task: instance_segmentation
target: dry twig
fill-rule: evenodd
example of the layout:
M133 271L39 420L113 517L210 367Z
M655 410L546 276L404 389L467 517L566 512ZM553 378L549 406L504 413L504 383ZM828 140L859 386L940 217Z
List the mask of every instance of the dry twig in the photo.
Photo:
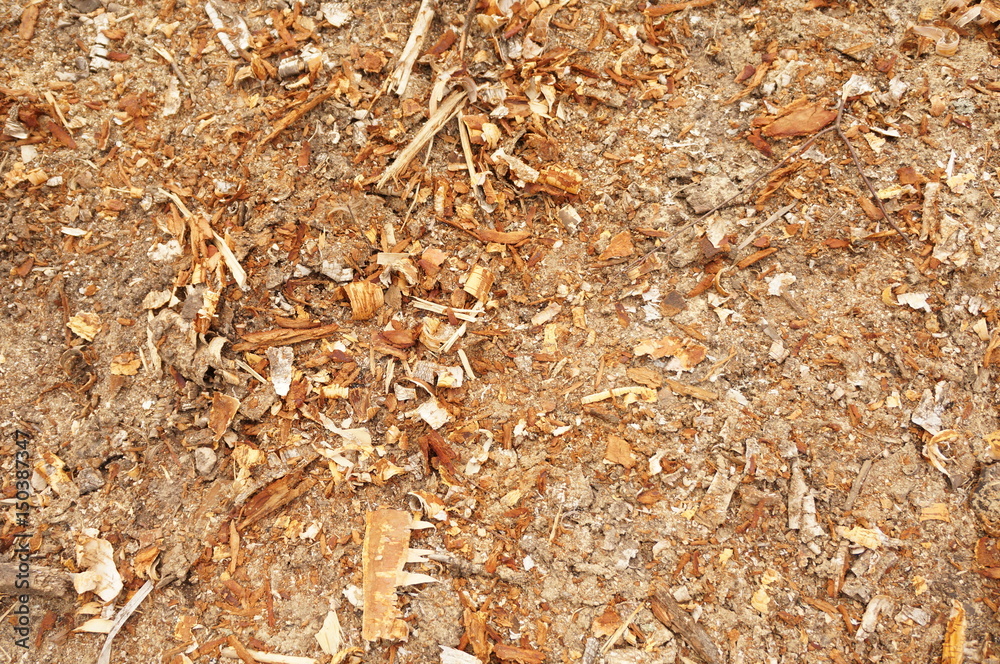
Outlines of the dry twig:
M464 54L473 19L475 15L475 10L479 0L470 0L467 8L461 36L459 44L459 61L464 63Z
M466 92L457 90L444 100L435 113L431 116L406 147L400 153L380 177L376 186L380 189L390 180L400 173L427 142L452 118L460 112L462 103L466 97Z

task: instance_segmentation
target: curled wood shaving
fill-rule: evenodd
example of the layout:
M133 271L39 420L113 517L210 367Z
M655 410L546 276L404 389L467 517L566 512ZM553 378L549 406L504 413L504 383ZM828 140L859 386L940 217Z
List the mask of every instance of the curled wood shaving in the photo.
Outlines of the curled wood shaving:
M217 11L211 3L206 2L204 9L213 27L220 42L227 53L232 59L240 59L240 52L229 36L226 26L222 21Z
M950 28L946 29L934 26L917 25L912 28L913 33L929 39L935 40L935 49L938 55L949 57L957 53L960 37L957 31Z

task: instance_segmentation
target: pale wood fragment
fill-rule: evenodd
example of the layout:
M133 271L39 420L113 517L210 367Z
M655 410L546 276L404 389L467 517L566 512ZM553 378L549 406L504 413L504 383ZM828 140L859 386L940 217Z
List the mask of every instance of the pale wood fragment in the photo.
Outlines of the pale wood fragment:
M585 396L580 400L583 405L589 404L621 396L630 395L635 395L644 401L648 402L652 402L656 401L657 395L656 390L647 387L639 386L629 386L625 387L614 388Z
M259 651L247 648L244 648L244 652L261 664L317 664L317 659L309 657L284 655ZM221 656L230 659L239 659L240 656L235 648L229 646L221 649Z
M364 604L362 630L362 638L371 641L383 638L397 640L405 638L408 630L401 618L396 599L396 590L407 556L412 518L409 512L389 509L380 509L367 513L366 518L366 529L363 547L363 590Z
M664 381L674 394L689 396L705 401L715 401L720 397L717 393L701 388L689 385L670 379L664 379Z
M401 54L398 64L389 78L390 87L395 85L395 91L398 96L404 96L412 69L420 52L421 47L435 15L435 0L422 0L407 41Z

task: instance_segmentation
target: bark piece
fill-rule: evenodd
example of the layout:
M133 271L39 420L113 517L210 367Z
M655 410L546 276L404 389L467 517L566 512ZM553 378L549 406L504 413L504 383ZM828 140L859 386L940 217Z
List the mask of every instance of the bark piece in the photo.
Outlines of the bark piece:
M19 586L17 581L22 580L18 563L0 563L0 594L7 595L27 594L48 597L55 597L74 593L71 575L67 572L52 568L33 565L30 568L27 587Z
M837 116L837 111L824 109L821 102L815 102L781 117L767 125L761 132L764 136L772 138L783 138L810 135L822 129L834 121Z
M210 408L208 426L214 435L214 440L217 441L224 435L240 407L240 400L236 398L217 392L213 396L212 404Z
M734 494L742 478L740 475L728 476L725 463L717 463L718 469L701 503L696 520L703 525L710 528L719 528L726 520L728 509Z
M688 615L672 597L663 592L657 592L650 597L651 609L654 616L668 628L680 634L699 655L710 664L721 664L722 660L720 653L705 630Z

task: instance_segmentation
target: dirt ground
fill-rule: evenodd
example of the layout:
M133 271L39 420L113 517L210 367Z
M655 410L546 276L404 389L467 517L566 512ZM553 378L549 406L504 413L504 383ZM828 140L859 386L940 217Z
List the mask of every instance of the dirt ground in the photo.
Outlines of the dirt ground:
M885 2L695 0L687 3L535 2L370 2L25 0L0 4L0 275L0 424L4 510L0 567L3 662L96 662L106 636L75 629L93 618L129 617L109 648L111 662L553 662L1000 662L1000 425L997 421L1000 60L994 4ZM16 585L16 564L28 556L35 567L28 593ZM406 45L420 13L431 19L414 49Z

